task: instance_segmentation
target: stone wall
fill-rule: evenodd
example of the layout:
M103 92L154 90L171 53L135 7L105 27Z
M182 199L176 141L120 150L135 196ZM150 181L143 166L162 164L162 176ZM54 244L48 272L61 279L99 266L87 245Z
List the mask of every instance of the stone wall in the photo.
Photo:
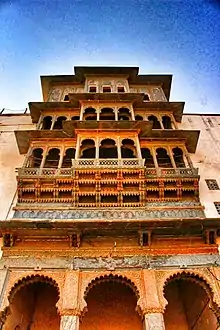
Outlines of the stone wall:
M197 148L196 153L190 155L192 160L195 167L199 168L200 180L200 198L201 202L205 207L205 213L207 217L219 218L220 216L217 212L215 207L214 202L220 202L220 190L209 190L207 185L205 179L216 179L216 180L220 188L220 120L220 116L204 115L192 115L188 114L183 116L182 123L177 125L179 129L188 129L200 130L200 135Z
M7 218L11 205L16 197L17 184L16 179L16 174L15 169L22 166L24 159L25 155L20 155L18 149L14 132L16 130L26 130L35 129L35 125L32 124L31 119L29 115L7 115L3 116L0 116L0 220L4 220Z

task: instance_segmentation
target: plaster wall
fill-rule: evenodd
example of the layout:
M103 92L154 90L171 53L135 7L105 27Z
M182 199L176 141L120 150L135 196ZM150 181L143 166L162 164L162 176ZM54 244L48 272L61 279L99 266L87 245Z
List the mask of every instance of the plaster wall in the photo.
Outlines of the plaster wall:
M217 211L215 207L214 202L220 202L220 190L209 190L207 185L205 179L215 179L220 187L220 116L204 115L192 115L188 114L183 116L182 123L177 125L179 129L188 129L200 130L200 134L196 152L195 154L189 154L192 160L195 167L199 168L200 182L200 199L202 204L205 208L205 213L207 217L219 218L220 216Z
M17 184L16 181L16 174L15 169L22 166L24 159L25 155L20 155L18 149L14 132L16 130L26 130L35 129L35 125L32 124L30 115L9 115L7 116L0 116L0 220L4 220L7 218L11 205L16 197Z

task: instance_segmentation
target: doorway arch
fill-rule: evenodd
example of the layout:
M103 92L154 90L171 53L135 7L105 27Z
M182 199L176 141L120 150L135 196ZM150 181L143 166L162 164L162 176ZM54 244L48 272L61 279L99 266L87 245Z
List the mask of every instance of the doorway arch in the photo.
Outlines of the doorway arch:
M130 280L125 277L114 275L108 275L97 278L90 283L85 292L84 298L87 304L86 312L82 319L80 330L94 330L98 329L107 330L117 329L124 330L128 330L133 329L138 330L142 330L142 320L137 311L137 302L139 298L139 294L136 287Z
M176 329L185 330L216 330L218 327L218 322L215 314L218 309L213 301L213 294L209 286L204 279L201 278L197 275L183 272L183 273L172 276L166 283L164 289L164 294L168 304L166 307L164 315L165 326L166 330L172 330Z
M59 300L60 294L58 286L55 281L48 277L37 275L33 275L22 279L13 287L9 294L9 305L7 308L7 316L2 330L28 329L60 330L60 317L57 311L56 304Z

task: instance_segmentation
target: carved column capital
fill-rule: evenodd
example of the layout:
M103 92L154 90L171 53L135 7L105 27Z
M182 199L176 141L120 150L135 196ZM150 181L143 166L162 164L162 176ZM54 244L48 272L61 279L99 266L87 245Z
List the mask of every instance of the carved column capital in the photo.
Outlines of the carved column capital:
M64 316L75 316L80 317L82 312L81 311L80 309L74 308L72 309L61 309L59 312L59 313L61 317Z

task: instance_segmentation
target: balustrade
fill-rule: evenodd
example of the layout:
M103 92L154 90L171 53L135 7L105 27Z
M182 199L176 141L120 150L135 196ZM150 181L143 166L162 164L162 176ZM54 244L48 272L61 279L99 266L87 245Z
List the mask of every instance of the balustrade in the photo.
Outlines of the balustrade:
M144 166L144 159L138 158L131 158L125 159L127 158L117 159L119 158L115 159L72 159L72 164L74 168L80 168L93 166L91 167L108 167L110 168L115 167L113 168L122 167L135 167L135 168Z

